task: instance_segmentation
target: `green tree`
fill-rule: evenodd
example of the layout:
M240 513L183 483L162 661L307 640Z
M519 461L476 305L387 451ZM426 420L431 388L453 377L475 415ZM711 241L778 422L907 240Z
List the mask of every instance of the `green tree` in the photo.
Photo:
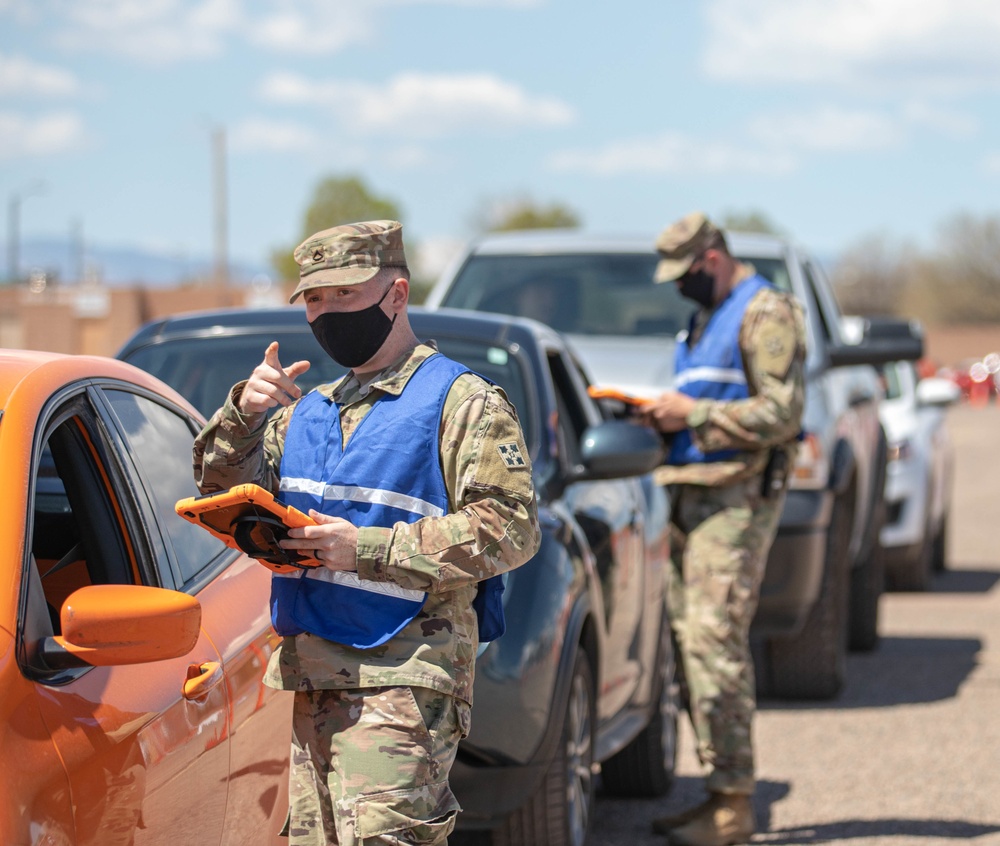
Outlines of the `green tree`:
M729 230L753 233L777 235L785 235L784 231L778 226L763 212L759 210L748 210L746 211L728 211L723 213L719 222L722 227Z
M295 244L274 250L271 256L271 263L279 279L292 280L298 278L298 267L293 258L293 250L304 239L315 232L342 224L368 220L401 219L401 209L393 199L374 195L358 175L336 177L330 176L321 181L314 190L313 197L305 215L300 237Z
M511 201L490 202L476 215L475 228L480 231L494 232L527 229L566 228L578 228L581 222L579 215L566 205L556 202L545 205L539 204L528 198L521 198Z

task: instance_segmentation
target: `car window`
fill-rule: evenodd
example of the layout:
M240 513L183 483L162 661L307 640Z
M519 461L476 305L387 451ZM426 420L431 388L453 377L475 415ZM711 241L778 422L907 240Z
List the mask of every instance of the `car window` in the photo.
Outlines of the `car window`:
M737 256L737 260L752 266L756 272L769 281L779 289L788 292L793 292L792 284L787 263L783 257L769 258L763 258L741 257Z
M154 510L155 523L164 535L162 539L172 552L170 565L178 586L188 586L213 565L228 548L215 537L177 515L173 506L178 500L199 494L191 470L191 451L196 431L186 419L149 398L124 391L108 389L105 394L123 428L130 456L142 475Z
M673 336L686 327L695 306L680 296L675 285L655 283L652 277L659 257L651 253L609 253L546 255L473 255L462 268L442 302L444 306L530 317L541 321L562 332L589 335L654 335Z
M308 330L304 331L283 330L246 334L230 334L199 337L177 338L133 350L124 359L167 383L185 397L206 417L210 417L225 401L232 386L248 378L255 366L261 362L268 344L275 339L279 344L279 358L285 366L299 360L309 360L312 366L295 381L305 391L338 378L346 371L325 353Z
M22 612L19 623L19 653L22 665L29 675L51 674L31 651L31 645L62 631L58 612L68 596L78 588L96 584L132 584L155 581L155 577L140 568L143 538L135 531L134 508L119 493L125 487L114 482L122 477L105 434L84 392L56 408L40 434L31 476L27 534L31 545L25 552Z
M533 400L527 386L525 373L520 358L505 348L471 339L444 338L434 339L441 353L466 366L478 374L500 386L516 409L530 454L534 454L537 435L535 423L536 415L531 404Z
M579 369L574 365L570 365L564 357L553 350L547 358L555 393L558 410L558 430L560 441L560 450L566 457L571 467L581 463L580 446L584 433L588 426L600 419L602 415L594 402L585 396Z

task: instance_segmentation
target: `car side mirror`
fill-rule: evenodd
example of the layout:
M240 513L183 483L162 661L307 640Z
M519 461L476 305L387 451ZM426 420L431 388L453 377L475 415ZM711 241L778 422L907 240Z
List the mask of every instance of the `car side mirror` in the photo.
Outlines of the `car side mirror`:
M834 367L883 364L896 361L916 361L923 357L924 351L923 329L918 321L892 317L853 317L845 318L843 329L849 328L847 342L832 346L829 351L830 364Z
M61 634L43 639L40 658L52 669L86 666L108 666L143 663L182 657L193 649L198 639L201 625L201 606L196 598L182 592L141 585L91 585L76 590L65 599L60 612Z
M953 381L937 377L928 377L918 381L915 390L917 403L922 406L929 407L947 407L957 402L961 397L961 390Z
M665 444L660 434L650 427L622 420L609 420L587 428L581 438L580 453L583 468L573 480L617 478L636 476L650 472L661 464L665 455Z

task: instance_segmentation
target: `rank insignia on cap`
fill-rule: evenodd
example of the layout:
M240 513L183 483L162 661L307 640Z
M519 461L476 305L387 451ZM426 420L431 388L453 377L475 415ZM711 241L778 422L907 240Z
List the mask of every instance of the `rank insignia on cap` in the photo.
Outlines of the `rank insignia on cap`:
M525 461L517 444L513 443L501 444L497 446L498 450L506 466L510 468L525 466Z

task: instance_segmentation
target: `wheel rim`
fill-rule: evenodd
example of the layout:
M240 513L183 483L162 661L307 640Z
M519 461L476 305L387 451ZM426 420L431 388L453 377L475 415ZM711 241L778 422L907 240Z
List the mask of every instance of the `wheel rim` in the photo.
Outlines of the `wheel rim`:
M573 685L567 711L566 742L567 764L567 811L572 843L578 846L584 842L588 827L592 794L592 774L593 754L591 716L592 706L590 692L584 678L577 676L573 680Z

